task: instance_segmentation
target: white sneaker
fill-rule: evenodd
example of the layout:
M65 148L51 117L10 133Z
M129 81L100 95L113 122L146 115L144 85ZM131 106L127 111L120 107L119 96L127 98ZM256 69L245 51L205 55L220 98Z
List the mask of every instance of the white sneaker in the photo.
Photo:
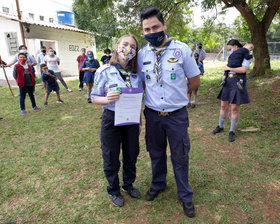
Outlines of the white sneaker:
M68 92L72 92L72 90L68 88L67 90Z

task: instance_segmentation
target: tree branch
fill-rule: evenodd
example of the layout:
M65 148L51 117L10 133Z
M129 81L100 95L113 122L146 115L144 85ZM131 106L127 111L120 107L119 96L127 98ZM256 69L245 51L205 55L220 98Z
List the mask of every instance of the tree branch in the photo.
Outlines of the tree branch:
M275 15L278 11L280 7L280 0L272 0L274 1L269 1L268 3L268 7L262 20L263 21L261 21L265 30L266 33L267 31L268 30L271 23Z

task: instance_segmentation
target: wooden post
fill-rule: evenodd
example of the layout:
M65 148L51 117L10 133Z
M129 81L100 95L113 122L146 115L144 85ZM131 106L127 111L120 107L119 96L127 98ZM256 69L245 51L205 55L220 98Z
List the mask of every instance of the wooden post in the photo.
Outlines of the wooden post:
M20 11L19 0L16 0L16 4L17 8L18 16L20 27L21 34L22 40L22 44L25 45L26 45L25 40L24 30L23 28L22 19Z

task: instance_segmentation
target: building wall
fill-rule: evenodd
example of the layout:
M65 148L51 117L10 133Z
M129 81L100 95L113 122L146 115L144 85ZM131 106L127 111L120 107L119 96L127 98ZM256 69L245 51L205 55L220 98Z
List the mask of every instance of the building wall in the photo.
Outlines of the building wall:
M61 68L62 75L67 76L74 76L78 74L78 71L76 59L80 53L81 48L86 48L87 50L91 50L96 54L95 38L86 33L83 33L65 30L51 28L42 26L34 25L30 25L29 30L31 31L28 33L25 32L25 36L27 40L27 45L32 42L29 40L33 40L35 44L31 44L34 46L37 41L37 45L38 45L38 40L47 42L54 43L55 48L57 55L61 61L60 70ZM40 48L41 46L36 46L35 49L31 49L28 45L29 52L33 55L37 56L40 52Z

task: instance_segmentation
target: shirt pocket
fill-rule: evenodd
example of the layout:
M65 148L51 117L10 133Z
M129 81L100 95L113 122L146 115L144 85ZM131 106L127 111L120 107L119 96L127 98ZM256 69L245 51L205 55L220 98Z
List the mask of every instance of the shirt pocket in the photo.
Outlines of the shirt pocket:
M171 81L181 80L181 78L185 77L185 75L182 63L178 62L177 63L173 63L167 62L162 67L162 71L168 79L173 80Z
M148 83L152 81L156 80L156 72L153 65L149 64L150 65L144 65L142 68L142 73L143 73L145 78L145 82Z

